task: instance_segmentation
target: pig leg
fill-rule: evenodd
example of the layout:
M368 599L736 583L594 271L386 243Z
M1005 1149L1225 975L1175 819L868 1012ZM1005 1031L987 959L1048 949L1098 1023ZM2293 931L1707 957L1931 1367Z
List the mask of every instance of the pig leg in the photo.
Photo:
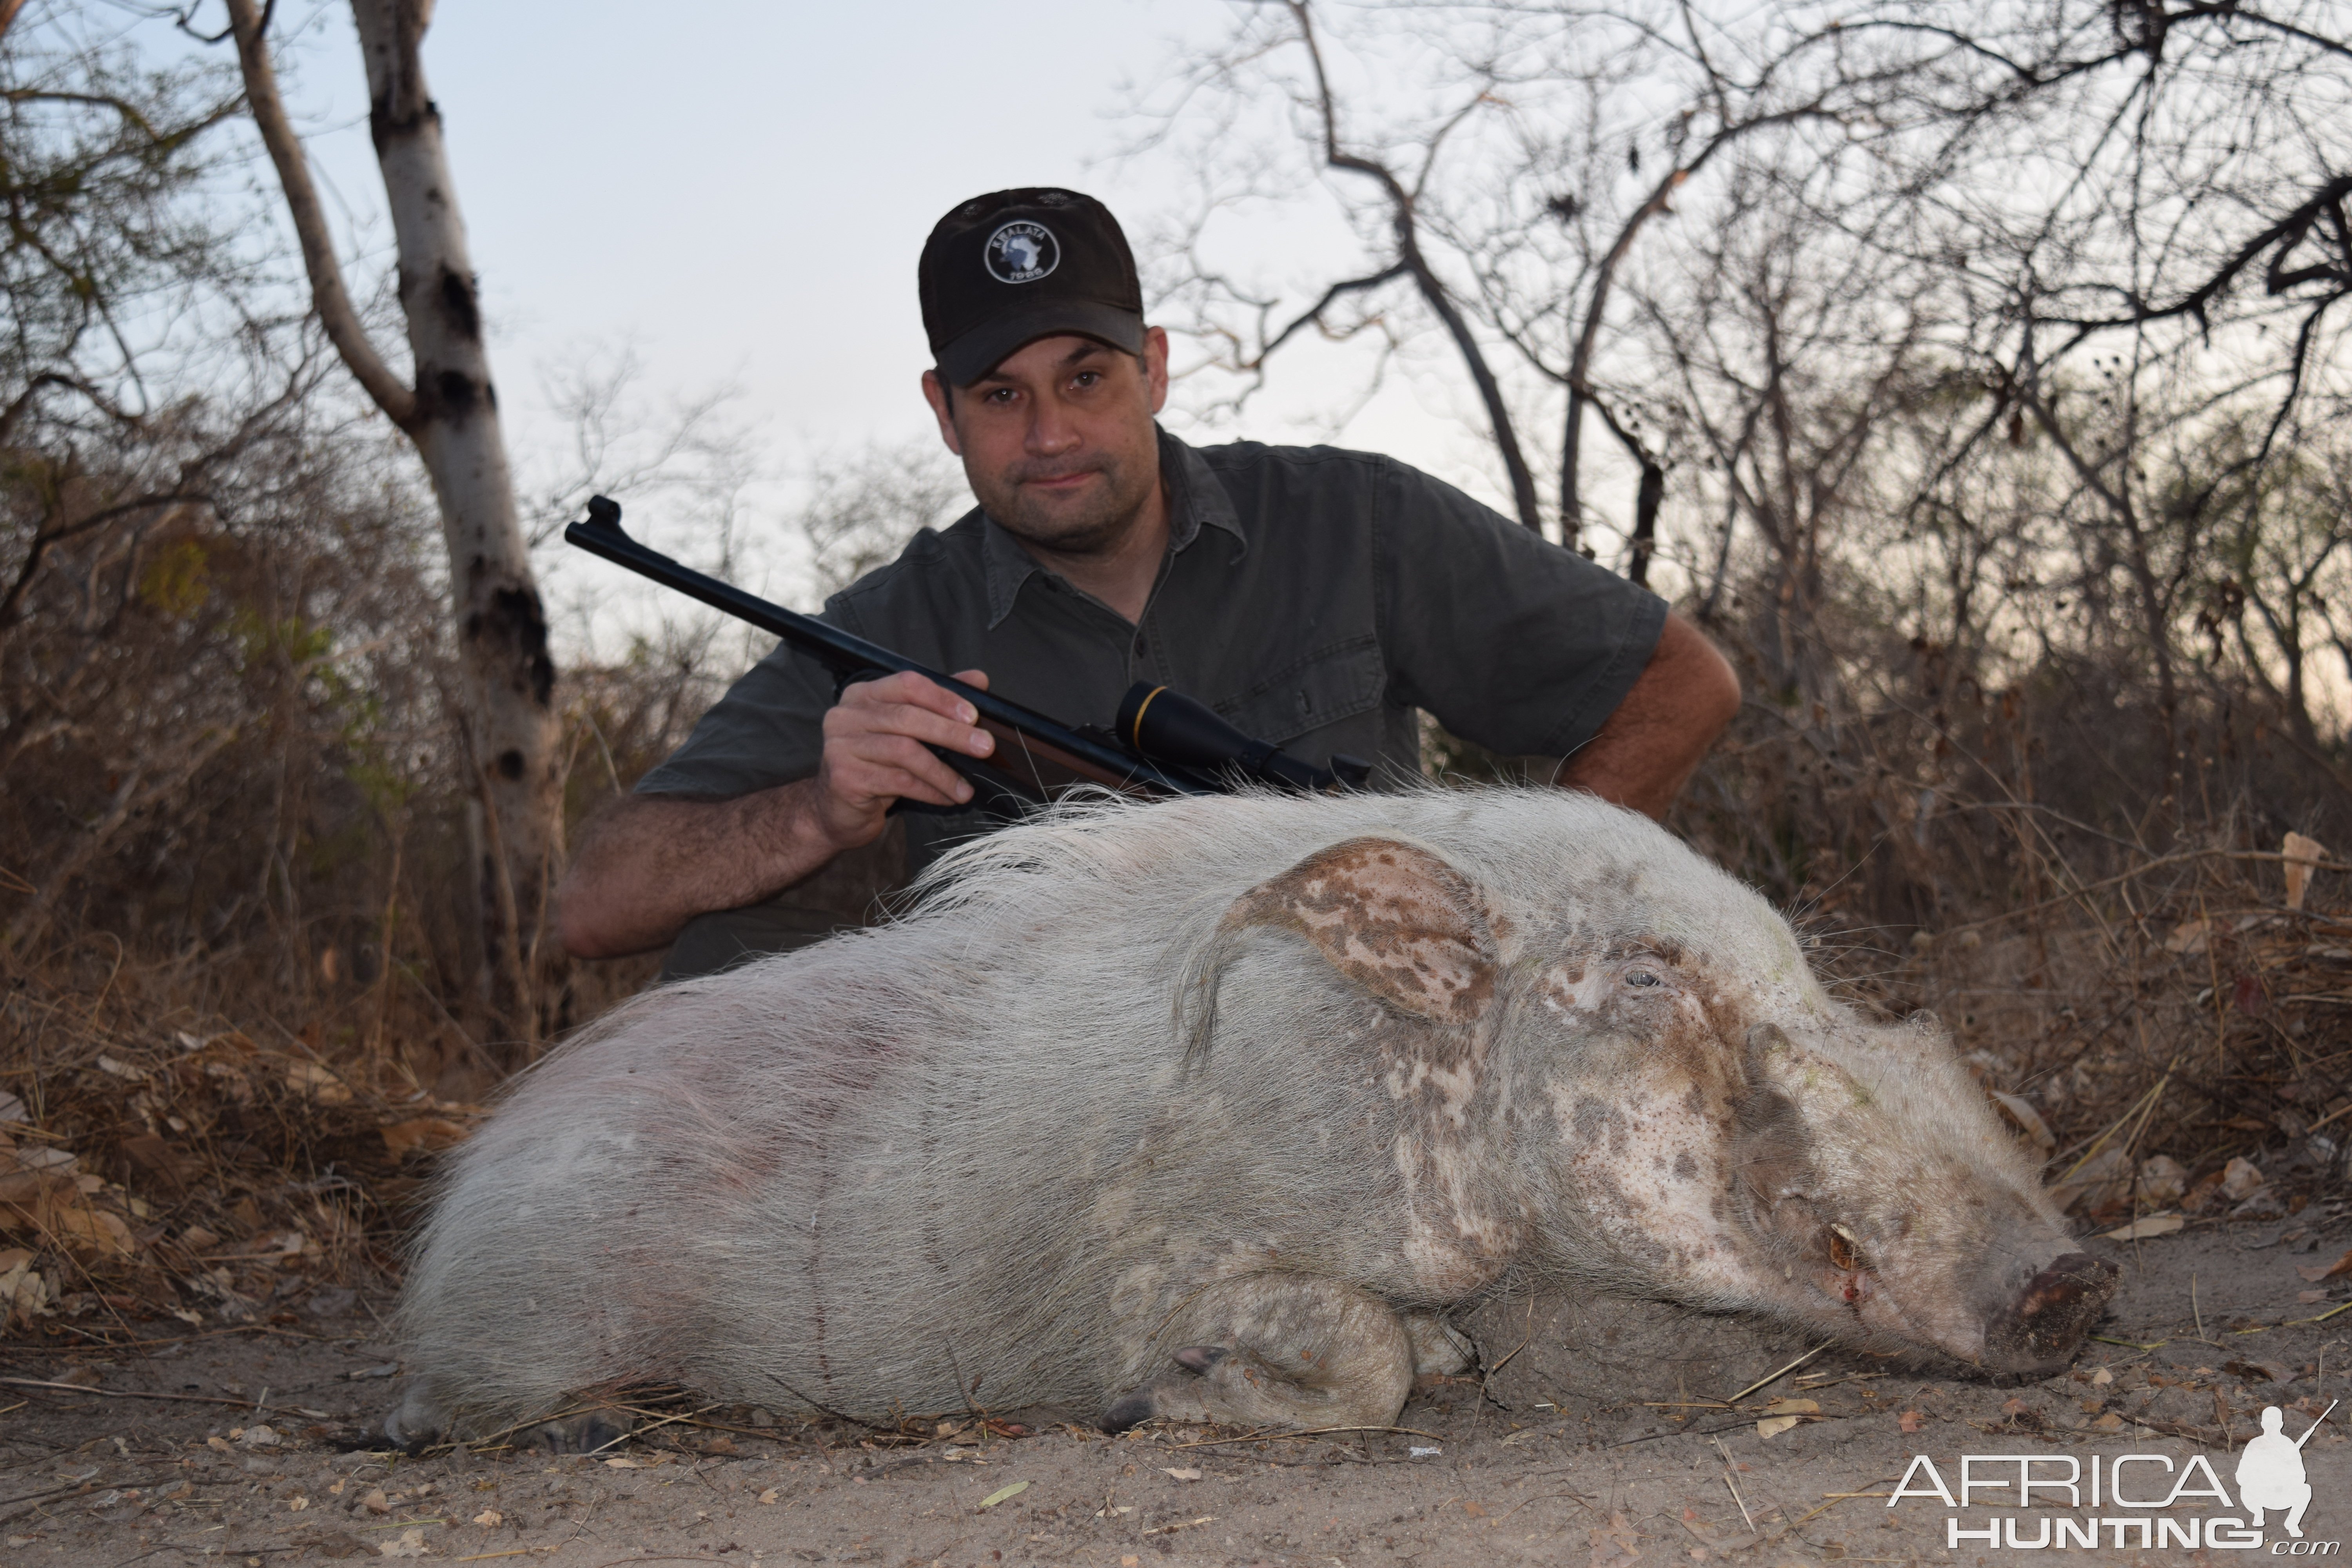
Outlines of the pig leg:
M1285 1426L1386 1426L1393 1421L1410 1391L1415 1359L1413 1342L1397 1311L1366 1291L1331 1280L1296 1276L1255 1276L1213 1285L1189 1301L1169 1326L1181 1348L1166 1373L1113 1402L1103 1419L1107 1430L1118 1431L1152 1418Z
M599 1406L579 1411L522 1429L514 1435L519 1446L541 1445L552 1455L592 1454L614 1446L635 1429L636 1418L633 1413L612 1406Z
M516 1429L510 1434L518 1447L541 1446L553 1454L587 1454L613 1445L634 1430L637 1419L633 1413L613 1405L598 1404L534 1425ZM415 1455L435 1442L451 1436L449 1413L421 1386L421 1381L411 1384L401 1405L384 1417L381 1428L393 1443Z
M1414 1376L1452 1375L1466 1372L1475 1364L1477 1352L1475 1343L1437 1312L1413 1311L1402 1316L1412 1346Z

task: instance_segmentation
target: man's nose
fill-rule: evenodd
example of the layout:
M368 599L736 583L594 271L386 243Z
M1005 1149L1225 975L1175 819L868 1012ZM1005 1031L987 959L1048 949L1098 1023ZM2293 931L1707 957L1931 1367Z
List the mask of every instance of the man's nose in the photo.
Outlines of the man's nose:
M1034 455L1053 456L1066 452L1080 445L1081 437L1076 425L1057 399L1047 397L1034 400L1024 447Z

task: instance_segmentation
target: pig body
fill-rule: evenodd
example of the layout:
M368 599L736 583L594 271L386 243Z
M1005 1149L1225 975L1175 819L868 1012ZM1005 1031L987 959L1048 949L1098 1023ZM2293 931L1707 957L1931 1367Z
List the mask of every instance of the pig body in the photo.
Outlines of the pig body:
M1446 1316L1507 1287L1562 1287L1770 1316L1827 1336L2021 1371L2061 1365L2112 1290L2112 1271L2074 1253L2037 1181L1931 1025L1870 1024L1826 994L1787 925L1759 898L1637 816L1555 790L1082 805L970 846L937 868L915 913L889 924L635 1000L535 1068L454 1162L415 1254L400 1313L412 1376L393 1435L490 1430L634 1383L678 1383L718 1399L867 1415L1054 1403L1101 1413L1113 1427L1156 1415L1329 1426L1391 1422L1417 1371L1459 1370L1464 1346Z

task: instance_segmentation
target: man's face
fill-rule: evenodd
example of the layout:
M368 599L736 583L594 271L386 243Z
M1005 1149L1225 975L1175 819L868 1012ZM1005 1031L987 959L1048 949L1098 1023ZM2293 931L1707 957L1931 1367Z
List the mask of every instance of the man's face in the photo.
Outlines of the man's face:
M987 512L1015 536L1046 550L1076 555L1109 552L1124 539L1160 482L1154 416L1164 404L1167 387L1167 338L1161 328L1148 329L1143 361L1088 338L1064 334L1027 343L971 385L956 388L951 406L934 372L925 374L923 384L949 447L961 457L971 488Z

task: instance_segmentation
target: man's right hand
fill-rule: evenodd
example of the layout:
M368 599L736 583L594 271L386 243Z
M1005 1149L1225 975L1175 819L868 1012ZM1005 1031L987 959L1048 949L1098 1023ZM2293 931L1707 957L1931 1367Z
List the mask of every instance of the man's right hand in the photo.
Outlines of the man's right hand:
M839 854L872 842L883 833L891 804L902 797L937 805L961 805L972 798L971 785L929 749L930 745L984 759L994 748L969 702L923 677L902 673L851 685L824 720L824 747L817 773L809 778L735 798L711 801L653 795L623 795L587 826L559 893L559 930L564 946L574 958L613 957L665 946L697 915L762 902L814 874ZM988 687L984 672L967 669L954 679L982 690Z
M929 748L935 746L981 759L992 754L994 739L976 727L978 713L968 701L922 676L903 672L851 685L823 720L824 746L813 803L822 833L839 851L864 846L881 835L892 803L902 797L945 807L964 805L973 796L972 785ZM974 669L956 673L955 679L983 691L989 686L986 673Z

